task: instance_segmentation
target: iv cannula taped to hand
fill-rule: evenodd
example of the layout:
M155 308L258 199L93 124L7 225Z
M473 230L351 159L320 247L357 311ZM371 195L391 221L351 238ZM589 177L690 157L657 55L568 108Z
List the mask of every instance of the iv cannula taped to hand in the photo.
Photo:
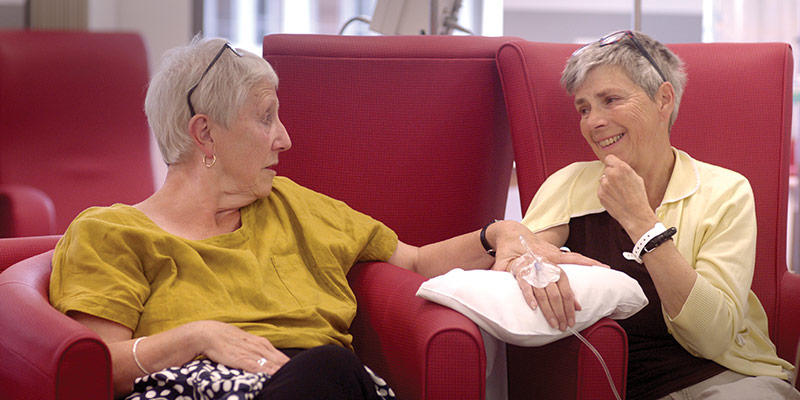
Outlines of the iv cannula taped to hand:
M511 269L514 275L522 278L532 286L536 288L543 288L552 283L560 280L561 269L554 265L544 261L542 257L536 254L531 250L523 236L519 236L519 239L526 252L512 263Z

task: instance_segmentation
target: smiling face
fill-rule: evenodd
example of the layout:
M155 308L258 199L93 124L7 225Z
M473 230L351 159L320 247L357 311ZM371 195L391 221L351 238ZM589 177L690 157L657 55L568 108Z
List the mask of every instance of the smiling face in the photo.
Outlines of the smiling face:
M668 129L668 114L665 120L663 108L646 94L644 90L633 82L621 68L613 65L602 65L594 68L587 74L585 80L575 91L575 107L581 116L580 127L582 134L600 161L607 155L613 154L630 165L635 170L641 174L650 167L649 162L653 156L670 148Z
M218 134L213 137L219 167L222 189L225 193L263 198L270 193L275 172L273 168L278 162L278 153L290 149L291 141L278 116L278 100L275 88L265 80L253 87L248 94L247 99L228 128L215 124Z

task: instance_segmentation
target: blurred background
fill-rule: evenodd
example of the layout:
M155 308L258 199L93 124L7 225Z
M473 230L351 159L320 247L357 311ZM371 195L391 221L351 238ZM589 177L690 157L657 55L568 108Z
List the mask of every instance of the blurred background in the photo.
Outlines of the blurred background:
M800 0L672 0L668 2L654 0L463 0L457 14L457 24L476 35L497 36L515 36L534 41L584 43L598 38L608 32L635 27L665 43L702 42L757 42L774 41L790 43L794 47L795 67L792 138L794 146L794 160L800 159L798 116L800 112L800 80L797 44L800 39ZM186 43L196 34L229 38L234 45L261 54L261 37L273 33L299 33L377 35L369 26L379 0L0 0L0 29L66 29L100 31L131 31L141 33L148 50L150 71L155 70L162 53L169 48ZM789 218L787 256L791 270L800 271L800 220L796 164L793 160L790 181ZM507 213L509 219L522 219L513 176ZM161 184L166 170L155 148L153 154L157 185ZM388 2L414 2L409 0L380 0ZM452 34L467 34L455 30Z

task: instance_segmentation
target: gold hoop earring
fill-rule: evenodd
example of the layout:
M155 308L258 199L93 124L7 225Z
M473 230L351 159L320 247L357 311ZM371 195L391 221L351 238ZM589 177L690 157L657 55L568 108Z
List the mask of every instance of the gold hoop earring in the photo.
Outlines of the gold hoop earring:
M205 167L210 168L216 163L216 155L212 155L212 157L210 161L208 160L208 156L206 156L204 155L202 162Z

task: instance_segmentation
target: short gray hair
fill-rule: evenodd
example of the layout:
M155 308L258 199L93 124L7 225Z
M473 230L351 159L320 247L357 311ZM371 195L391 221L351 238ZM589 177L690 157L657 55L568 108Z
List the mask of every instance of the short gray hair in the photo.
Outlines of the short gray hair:
M197 36L187 45L174 48L165 53L160 67L151 80L145 100L145 112L164 160L168 165L182 162L191 152L193 142L187 130L188 122L191 117L187 102L187 94L190 88L197 83L215 55L226 45L227 41L219 38L203 39ZM203 79L192 95L192 104L196 112L205 114L227 128L246 100L248 93L260 80L267 79L277 90L278 78L269 63L260 56L237 48L241 58L231 51L223 51L220 57Z
M594 68L601 65L613 65L621 67L633 82L639 86L653 99L663 80L656 70L637 48L630 37L626 36L618 42L611 45L601 46L599 41L588 44L569 58L561 77L561 84L571 96L582 85L588 73ZM651 56L664 74L665 79L671 83L674 88L675 98L675 106L670 118L669 125L670 129L677 118L681 98L687 81L683 61L663 44L640 32L631 32L639 43Z

